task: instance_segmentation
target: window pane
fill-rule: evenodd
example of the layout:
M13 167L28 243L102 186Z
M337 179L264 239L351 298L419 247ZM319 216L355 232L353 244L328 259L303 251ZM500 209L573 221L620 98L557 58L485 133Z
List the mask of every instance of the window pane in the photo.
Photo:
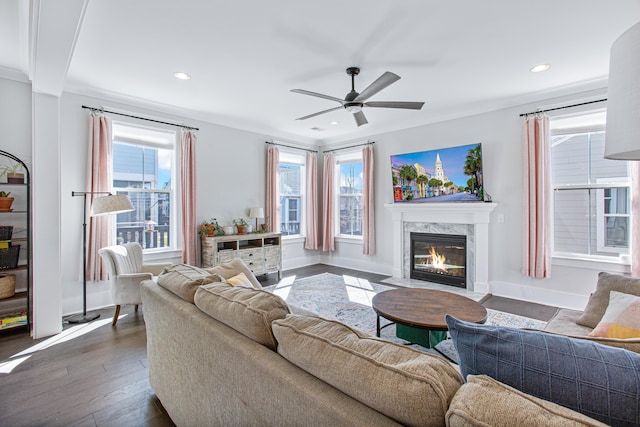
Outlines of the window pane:
M362 162L352 162L339 164L340 170L339 207L339 234L343 235L358 236L362 236Z
M282 235L300 235L301 205L301 186L302 166L293 164L282 163L279 165L280 177L281 229Z
M114 141L113 146L113 165L114 187L119 188L171 189L171 167L173 150L168 149L164 149Z
M628 176L627 162L615 161L604 159L604 145L605 133L600 131L560 135L556 135L551 138L552 143L551 154L552 186L562 188L554 193L554 251L573 254L618 257L623 253L628 253L629 189L625 182ZM623 186L618 188L569 190L562 186L573 185L588 186L593 185L614 184L618 182Z
M117 214L116 225L117 244L132 242L139 242L143 249L154 248L162 248L170 246L170 226L171 222L170 196L168 193L150 192L135 192L119 191L116 193L126 195L130 198L135 210L131 212Z

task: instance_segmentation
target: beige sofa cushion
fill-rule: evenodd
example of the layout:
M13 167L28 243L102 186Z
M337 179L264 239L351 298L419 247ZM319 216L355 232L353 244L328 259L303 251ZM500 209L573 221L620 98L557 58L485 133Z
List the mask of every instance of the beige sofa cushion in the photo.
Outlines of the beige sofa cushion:
M252 271L247 266L241 258L236 258L229 262L205 269L209 274L217 274L226 279L230 278L239 274L240 273L244 273L247 278L255 289L262 289L260 282L256 278Z
M278 296L265 291L236 286L224 283L215 283L200 287L195 294L195 305L205 313L255 341L275 351L277 344L270 325L273 320L284 318L290 312L286 303Z
M446 415L446 425L452 427L491 426L500 427L523 426L556 426L560 427L587 426L605 426L605 425L584 415L559 405L531 396L499 382L490 377L482 375L478 376L469 375L466 382L454 396Z
M463 381L457 370L442 358L360 333L339 322L315 317L290 315L283 319L274 321L272 325L274 334L278 342L278 353L301 368L368 406L405 425L438 426L442 423L450 401Z
M162 272L157 279L158 284L188 302L194 303L194 296L198 288L202 285L222 281L221 277L215 274L211 274L204 270L197 267L185 264L176 264L164 268Z
M640 296L640 278L635 278L603 272L599 274L596 291L592 294L582 315L576 322L580 325L595 328L602 318L609 304L610 291L615 291L636 296Z

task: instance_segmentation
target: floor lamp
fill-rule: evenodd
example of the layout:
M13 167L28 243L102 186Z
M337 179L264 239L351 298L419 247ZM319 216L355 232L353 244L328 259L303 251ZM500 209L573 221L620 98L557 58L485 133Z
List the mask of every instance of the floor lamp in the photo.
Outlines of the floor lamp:
M72 316L67 319L70 323L84 323L89 322L99 317L100 313L87 313L87 306L86 289L87 285L86 274L87 250L86 239L87 213L86 204L87 195L103 194L107 196L98 197L93 200L91 211L91 216L96 216L121 213L135 210L134 209L127 195L114 195L109 192L77 192L73 191L71 196L83 196L83 256L83 313Z

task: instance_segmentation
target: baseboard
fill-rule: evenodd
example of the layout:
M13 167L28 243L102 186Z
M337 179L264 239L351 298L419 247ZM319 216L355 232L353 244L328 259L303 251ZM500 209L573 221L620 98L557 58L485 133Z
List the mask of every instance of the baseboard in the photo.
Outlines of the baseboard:
M577 294L542 288L497 281L491 281L489 286L488 293L498 296L547 305L578 310L583 310L589 300L587 295Z
M336 258L329 256L321 256L321 263L333 266L338 267L362 271L388 276L392 276L392 266L388 265L383 265L371 262L351 259L348 260L348 263L341 262L342 259Z
M321 258L318 254L317 256L309 256L293 258L293 259L288 258L282 260L282 269L287 270L304 267L321 263Z

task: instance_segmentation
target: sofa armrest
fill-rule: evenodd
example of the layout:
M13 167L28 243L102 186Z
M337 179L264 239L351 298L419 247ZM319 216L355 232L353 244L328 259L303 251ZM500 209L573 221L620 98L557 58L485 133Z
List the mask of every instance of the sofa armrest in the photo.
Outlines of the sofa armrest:
M143 272L150 273L154 276L156 276L160 275L163 269L172 265L174 264L169 263L158 263L156 264L143 264L141 268L142 273Z

